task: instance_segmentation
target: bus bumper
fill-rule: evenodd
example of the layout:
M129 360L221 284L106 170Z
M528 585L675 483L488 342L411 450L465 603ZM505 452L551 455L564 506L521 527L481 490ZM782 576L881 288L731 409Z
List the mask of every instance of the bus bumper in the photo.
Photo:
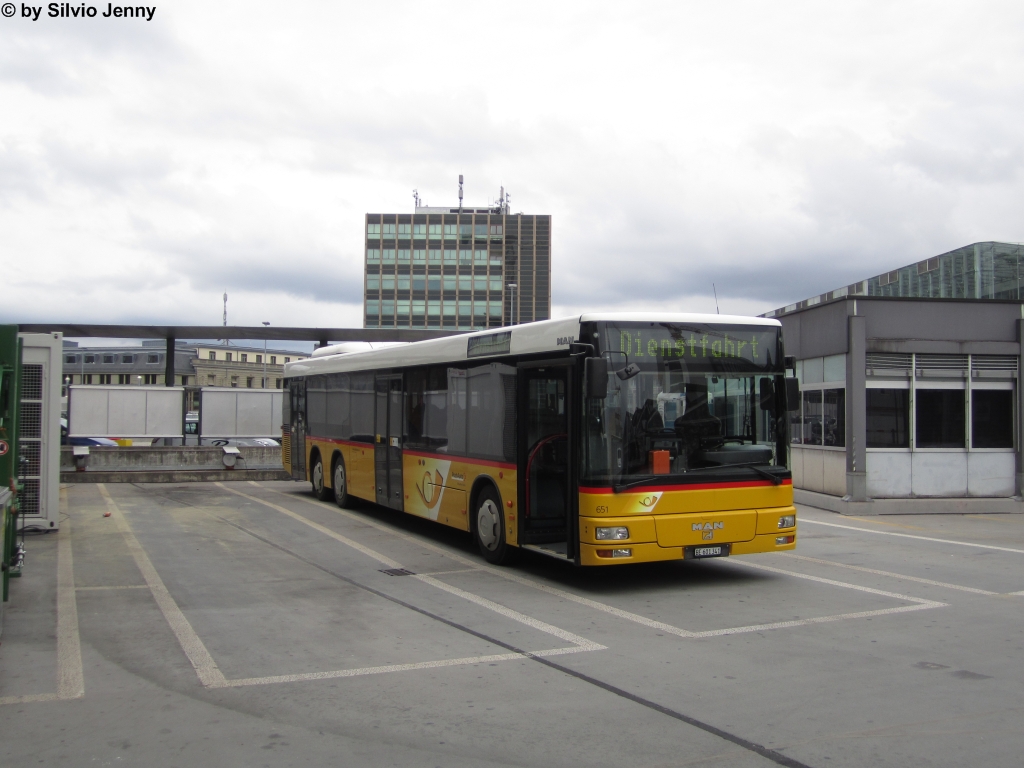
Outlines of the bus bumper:
M794 507L777 507L768 509L737 511L732 514L751 517L749 531L742 541L720 539L705 540L698 530L692 541L679 542L681 546L663 546L659 544L656 521L660 515L613 518L580 518L580 565L613 565L627 563L650 562L685 559L687 546L729 544L729 555L740 555L791 550L796 546L796 526L778 529L780 516L796 514ZM629 539L598 541L595 535L597 527L610 527L621 526L628 528ZM698 518L688 515L682 515L687 523ZM663 516L666 522L678 516ZM721 518L723 513L713 513Z

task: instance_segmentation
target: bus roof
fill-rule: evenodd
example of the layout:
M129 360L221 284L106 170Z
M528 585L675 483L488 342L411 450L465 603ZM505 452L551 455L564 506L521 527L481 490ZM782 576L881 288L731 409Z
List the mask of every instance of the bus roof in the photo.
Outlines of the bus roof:
M456 362L472 359L566 351L579 337L581 322L651 322L718 325L781 326L779 320L757 317L713 314L683 313L607 312L591 313L478 331L435 339L362 351L348 351L341 349L335 354L326 353L285 364L285 377ZM477 346L471 355L470 346Z

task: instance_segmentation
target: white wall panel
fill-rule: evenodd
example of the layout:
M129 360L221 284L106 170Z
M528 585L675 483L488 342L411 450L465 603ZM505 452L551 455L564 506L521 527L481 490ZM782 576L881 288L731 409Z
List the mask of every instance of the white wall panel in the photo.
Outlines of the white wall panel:
M68 420L69 435L76 437L141 438L181 437L182 432L183 387L95 386L71 386Z
M967 495L967 452L914 452L912 462L912 492L914 496L925 497L961 497Z
M231 388L203 388L200 432L203 437L281 437L282 390L255 390Z
M823 492L831 495L842 496L846 494L846 451L826 450L816 451L822 454L823 470Z
M968 454L968 495L973 496L1002 497L1012 497L1015 492L1015 457L1013 452L973 452Z
M875 498L903 498L912 496L912 460L910 452L872 450L866 453L867 491L869 496Z

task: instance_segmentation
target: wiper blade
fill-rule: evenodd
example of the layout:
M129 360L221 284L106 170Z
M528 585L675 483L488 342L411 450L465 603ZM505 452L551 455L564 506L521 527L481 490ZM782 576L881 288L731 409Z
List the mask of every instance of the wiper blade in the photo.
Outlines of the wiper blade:
M779 466L758 462L749 462L751 463L726 464L695 468L687 470L683 475L668 476L677 479L695 473L718 469L749 468L763 477L772 481L773 485L780 485L783 477L761 468L765 466ZM648 484L652 482L667 479L664 475L649 475L643 479L632 481L628 483L613 486L613 493L619 493L630 488Z
M728 464L716 465L692 469L688 472L696 472L705 471L713 469L728 469L738 467L743 467L752 469L758 474L772 481L774 485L780 485L783 479L776 474L760 468L764 466L779 466L765 463L766 462L748 462L746 463Z

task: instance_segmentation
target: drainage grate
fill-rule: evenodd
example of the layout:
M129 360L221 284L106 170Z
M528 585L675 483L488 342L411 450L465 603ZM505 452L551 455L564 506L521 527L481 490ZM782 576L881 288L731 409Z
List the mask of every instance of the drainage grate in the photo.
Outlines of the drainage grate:
M380 572L386 574L390 576L402 576L415 575L413 572L403 568L395 568L393 569L381 569Z

